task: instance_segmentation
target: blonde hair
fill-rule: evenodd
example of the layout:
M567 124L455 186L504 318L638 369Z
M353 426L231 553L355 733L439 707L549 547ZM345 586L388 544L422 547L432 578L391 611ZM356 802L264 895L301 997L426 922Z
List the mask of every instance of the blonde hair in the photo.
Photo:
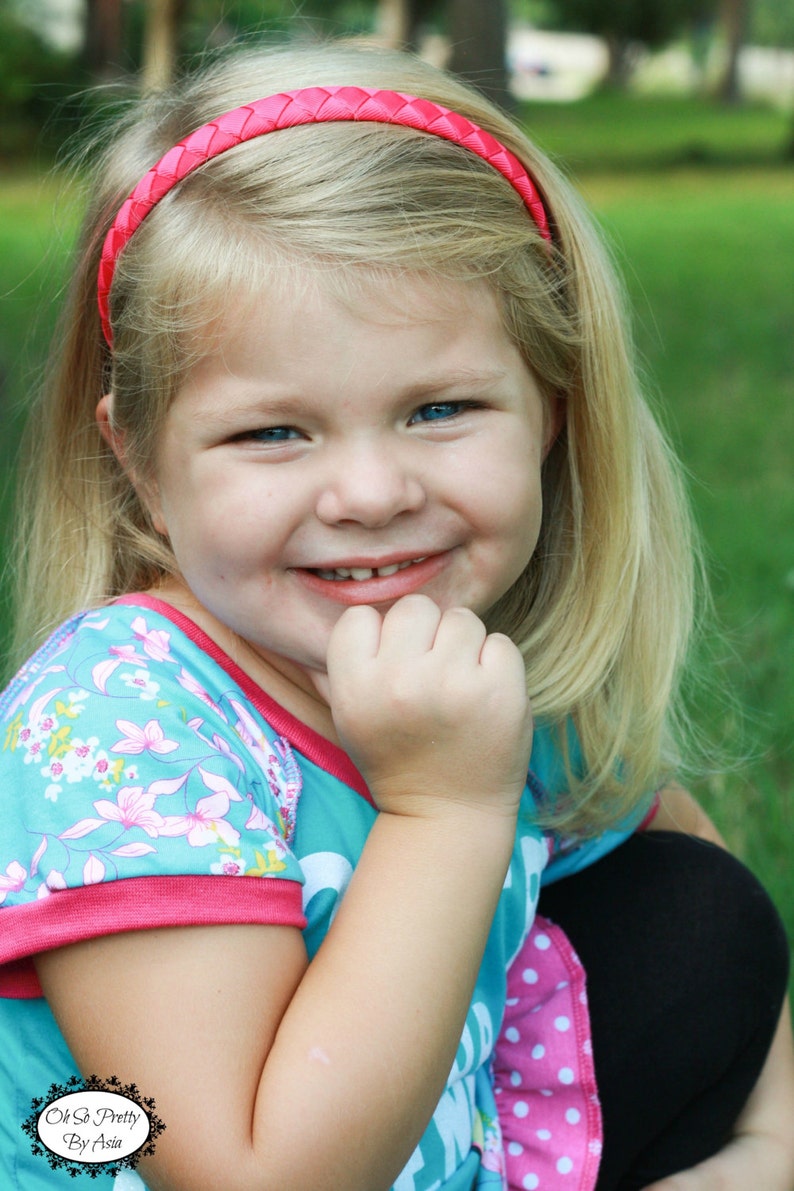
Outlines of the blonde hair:
M114 391L114 421L124 437L127 466L140 475L150 466L164 414L228 291L261 292L279 261L309 265L343 286L358 274L407 272L487 281L502 301L505 324L549 398L565 396L566 423L544 466L544 510L540 541L526 571L489 614L489 627L507 632L523 651L535 715L557 726L564 754L573 724L582 761L569 765L569 794L558 797L543 822L585 834L615 823L670 774L678 762L678 685L693 618L693 541L689 513L673 457L637 386L618 285L603 248L573 190L550 162L505 115L464 84L406 55L340 46L240 52L135 109L96 163L75 276L58 337L60 345L41 411L32 420L37 453L21 503L25 557L20 570L18 641L26 647L70 613L152 585L175 565L166 542L158 536L127 477L98 435L93 412L101 394ZM195 128L246 102L290 88L341 84L377 87L416 94L462 113L512 150L535 179L551 215L555 246L550 253L519 197L493 168L457 145L403 127L342 123L280 131L243 144L195 171L156 206L120 256L111 297L115 349L111 360L103 340L96 305L97 263L105 233L122 200L154 161Z

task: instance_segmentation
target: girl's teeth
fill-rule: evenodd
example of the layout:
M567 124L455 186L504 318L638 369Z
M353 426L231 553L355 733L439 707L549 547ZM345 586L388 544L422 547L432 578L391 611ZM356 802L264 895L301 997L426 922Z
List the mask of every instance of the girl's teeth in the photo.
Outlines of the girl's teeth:
M376 577L388 577L409 566L424 561L427 556L396 564L391 564L380 568L348 567L339 567L332 569L318 569L317 574L321 579L334 581L352 579L358 581L366 580Z

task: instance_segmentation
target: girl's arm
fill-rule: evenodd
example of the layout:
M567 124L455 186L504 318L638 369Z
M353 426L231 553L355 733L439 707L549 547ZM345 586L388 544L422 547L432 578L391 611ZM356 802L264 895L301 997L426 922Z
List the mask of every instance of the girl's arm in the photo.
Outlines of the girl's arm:
M749 1100L737 1123L733 1139L721 1152L698 1166L656 1183L645 1191L745 1191L749 1187L757 1187L767 1191L794 1191L794 1050L789 1003L786 999L768 1058ZM685 789L671 785L661 792L659 809L649 829L680 830L725 847L725 841L709 818Z
M485 944L512 851L516 816L532 740L521 658L507 638L488 636L476 616L460 609L440 614L431 600L414 596L400 602L383 619L371 608L348 609L333 634L329 659L331 702L340 736L366 777L380 810L331 930L309 966L300 933L291 928L240 926L145 931L99 939L40 956L37 964L43 989L81 1070L119 1076L153 1098L166 1129L140 1173L153 1189L319 1191L377 1191L391 1186L426 1128L452 1067Z

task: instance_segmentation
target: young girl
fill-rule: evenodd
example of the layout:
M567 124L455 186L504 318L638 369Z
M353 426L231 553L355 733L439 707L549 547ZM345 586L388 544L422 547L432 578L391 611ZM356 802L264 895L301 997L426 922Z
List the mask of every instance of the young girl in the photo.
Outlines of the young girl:
M788 1185L787 1129L775 1116L792 1087L784 1031L764 1064L785 994L785 949L773 911L753 880L724 853L667 831L630 836L639 825L688 826L689 799L670 784L677 759L676 682L691 619L692 548L674 464L634 384L613 279L567 185L507 118L462 85L405 56L329 48L238 55L134 111L99 163L48 404L32 421L39 451L25 508L27 560L20 633L28 642L65 618L3 696L2 1186L72 1187L90 1168L49 1159L21 1129L34 1101L80 1072L135 1085L166 1126L139 1172L149 1188L419 1189L639 1187L712 1156L725 1144L762 1069L733 1143L700 1171L766 1172L768 1190ZM536 912L542 875L560 880ZM587 958L591 1022L582 967L570 940Z

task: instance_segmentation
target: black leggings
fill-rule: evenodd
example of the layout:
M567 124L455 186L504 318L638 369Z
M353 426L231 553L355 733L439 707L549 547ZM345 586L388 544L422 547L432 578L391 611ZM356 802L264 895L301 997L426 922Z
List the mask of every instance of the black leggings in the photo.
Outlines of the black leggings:
M587 976L595 1065L604 1123L604 1146L597 1191L633 1191L705 1159L723 1147L764 1063L780 1012L788 975L788 947L781 922L768 896L747 869L722 849L677 833L651 831L637 835L587 870L543 889L538 912L562 927L582 960Z

